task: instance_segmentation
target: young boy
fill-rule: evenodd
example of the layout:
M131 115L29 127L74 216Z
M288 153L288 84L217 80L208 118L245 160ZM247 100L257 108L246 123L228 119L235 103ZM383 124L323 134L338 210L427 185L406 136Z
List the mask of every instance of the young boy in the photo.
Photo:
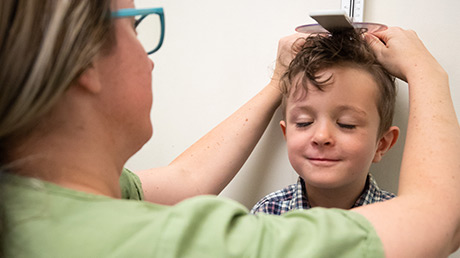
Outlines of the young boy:
M299 175L298 182L283 189L269 194L260 200L251 211L279 215L291 210L315 207L340 208L347 209L393 198L394 194L380 190L369 172L371 164L380 161L382 157L395 143L399 134L399 129L392 125L396 93L394 79L379 63L359 31L351 31L327 35L322 34L309 36L302 49L291 63L282 81L284 85L283 109L284 119L280 123L287 145L289 159L292 166Z

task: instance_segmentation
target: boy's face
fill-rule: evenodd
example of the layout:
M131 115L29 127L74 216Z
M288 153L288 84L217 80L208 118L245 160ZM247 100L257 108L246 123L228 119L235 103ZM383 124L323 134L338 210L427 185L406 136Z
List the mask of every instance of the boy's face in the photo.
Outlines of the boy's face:
M312 85L308 85L308 95L302 89L288 97L286 104L286 120L280 123L287 142L289 160L295 170L305 181L307 189L313 187L319 189L354 189L363 187L370 165L374 161L379 144L377 138L379 123L379 117L377 108L378 88L371 75L364 71L356 68L332 67L319 73L327 78L333 73L332 82L324 87L324 91L320 91Z

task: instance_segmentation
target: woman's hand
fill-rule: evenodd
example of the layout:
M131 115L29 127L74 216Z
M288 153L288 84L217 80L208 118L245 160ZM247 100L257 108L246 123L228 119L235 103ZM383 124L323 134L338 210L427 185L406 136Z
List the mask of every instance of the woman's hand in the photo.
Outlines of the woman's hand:
M379 61L390 73L399 78L406 81L413 77L426 75L426 73L441 72L445 72L433 56L429 52L424 45L415 32L410 30L406 30L396 27L391 27L389 29L371 34L366 34L366 39L375 53Z
M305 38L308 37L308 34L297 33L289 36L284 37L279 41L278 48L276 64L275 70L273 75L272 80L279 89L279 81L286 71L289 65L292 60L300 50L305 42Z

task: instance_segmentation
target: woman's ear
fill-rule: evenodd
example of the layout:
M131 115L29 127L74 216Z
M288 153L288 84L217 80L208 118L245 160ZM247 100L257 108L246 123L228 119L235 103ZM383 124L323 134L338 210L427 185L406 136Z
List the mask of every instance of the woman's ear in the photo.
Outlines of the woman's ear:
M397 126L393 126L389 128L387 132L385 132L378 142L378 146L376 151L372 163L376 163L380 162L382 158L386 153L388 151L393 147L397 140L398 139L400 130Z
M90 93L97 93L101 91L102 87L101 83L100 82L99 74L97 69L94 65L90 65L77 79L75 85L81 89L86 91Z
M283 120L280 121L280 126L282 130L285 141L286 139L286 122Z

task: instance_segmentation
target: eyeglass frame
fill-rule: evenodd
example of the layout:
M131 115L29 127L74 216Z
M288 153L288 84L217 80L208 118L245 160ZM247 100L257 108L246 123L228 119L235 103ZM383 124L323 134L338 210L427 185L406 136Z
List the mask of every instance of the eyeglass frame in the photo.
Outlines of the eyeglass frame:
M163 43L164 39L165 30L164 11L162 7L158 7L160 8L144 8L140 9L134 8L120 9L116 11L111 12L111 17L114 18L121 18L137 16L142 16L138 19L136 19L135 24L135 29L148 15L155 14L159 15L160 20L161 24L161 34L159 42L157 46L152 50L146 53L149 55L152 54L160 49Z

